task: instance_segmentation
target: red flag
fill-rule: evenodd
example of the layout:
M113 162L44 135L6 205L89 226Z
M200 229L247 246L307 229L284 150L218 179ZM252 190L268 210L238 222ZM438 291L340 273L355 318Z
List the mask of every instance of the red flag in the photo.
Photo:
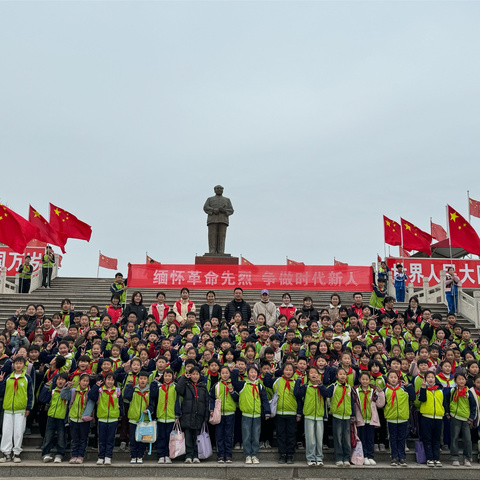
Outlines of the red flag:
M432 241L432 236L426 232L423 231L410 222L401 219L402 228L403 246L404 249L411 250L421 251L430 255L431 251L430 245Z
M399 249L400 257L410 257L410 252L406 250L400 246L399 245Z
M449 206L448 207L449 230L450 236L450 241L452 246L462 248L468 252L473 254L480 255L480 238L474 229L456 210Z
M348 266L348 263L344 263L339 261L334 258L334 266Z
M69 238L74 238L89 241L92 233L91 226L81 221L74 215L50 203L50 224L62 237Z
M431 221L431 236L437 240L439 242L447 239L447 234L446 232L441 225L437 224L436 224Z
M117 259L108 257L100 253L99 258L99 266L103 268L117 270Z
M289 265L306 265L302 262L298 262L287 258L287 260L286 264Z
M479 217L480 219L480 201L472 200L474 199L469 198L469 212L471 216Z
M29 210L29 220L31 224L35 226L39 230L35 238L41 241L53 244L59 246L65 255L65 248L66 238L62 238L62 236L45 220L43 216L30 205Z
M151 257L147 255L146 256L146 264L161 264L160 262L156 261Z
M248 260L244 257L242 255L241 260L241 265L253 265L253 263Z
M388 245L396 246L401 244L401 236L400 225L394 221L390 219L384 215L383 217L384 223L384 233L385 243L390 244Z
M21 216L4 205L0 203L0 241L18 253L23 254L27 245L32 239L36 238L37 229Z
M377 254L377 262L379 262L379 264L382 260L381 256Z

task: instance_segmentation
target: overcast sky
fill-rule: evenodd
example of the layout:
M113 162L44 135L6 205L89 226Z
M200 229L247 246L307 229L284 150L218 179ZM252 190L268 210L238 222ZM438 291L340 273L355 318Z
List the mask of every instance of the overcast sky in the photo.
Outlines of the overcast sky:
M145 252L162 263L193 263L195 255L207 252L207 230L203 204L219 182L235 208L227 235L226 251L257 264L285 264L285 257L311 264L331 264L334 258L355 265L369 265L383 249L383 214L397 220L401 216L428 231L430 217L445 226L445 206L447 202L467 216L466 190L480 201L480 123L479 2L384 2L224 1L121 2L0 2L0 151L2 178L0 200L27 218L29 202L48 218L48 201L66 209L93 227L91 243L69 239L61 276L95 276L99 252L119 259L119 268L126 273L126 262L145 263ZM471 222L480 232L480 218ZM114 273L101 269L101 277Z

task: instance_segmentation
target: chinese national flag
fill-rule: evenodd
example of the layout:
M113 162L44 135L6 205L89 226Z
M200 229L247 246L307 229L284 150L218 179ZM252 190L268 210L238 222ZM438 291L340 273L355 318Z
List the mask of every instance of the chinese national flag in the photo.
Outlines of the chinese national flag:
M379 264L382 260L381 256L377 254L377 262L379 262Z
M25 219L4 205L0 204L0 241L18 253L23 254L28 243L36 237L38 230Z
M471 216L479 217L480 219L480 201L472 200L474 199L469 198L469 212Z
M431 233L432 237L439 241L439 242L447 239L447 234L446 232L441 225L431 222Z
M334 266L348 266L348 263L341 262L337 260L334 257Z
M402 227L403 244L403 248L407 250L412 250L421 251L430 255L431 251L430 245L432 241L432 236L426 232L423 231L410 222L401 219Z
M253 265L253 263L248 260L244 257L242 255L241 260L241 265Z
M302 262L298 262L287 258L287 263L285 264L290 265L306 265Z
M399 249L400 257L410 257L410 252L406 250L400 246L399 245Z
M92 233L91 226L81 221L74 215L50 203L50 224L62 237L69 238L74 238L89 241Z
M452 207L448 206L449 229L451 246L465 249L468 252L473 254L480 255L480 239L478 235L471 225L455 210Z
M401 236L400 225L394 221L383 215L384 223L384 233L385 243L390 244L388 245L396 246L401 244Z
M100 253L99 258L99 266L103 268L117 270L117 259L108 257Z
M65 255L65 248L66 238L62 238L62 236L45 220L43 216L30 205L29 210L29 220L31 224L35 226L39 230L35 238L41 241L49 243L55 245L59 246Z
M146 256L146 263L149 264L160 264L160 262L156 261L151 257L147 255Z

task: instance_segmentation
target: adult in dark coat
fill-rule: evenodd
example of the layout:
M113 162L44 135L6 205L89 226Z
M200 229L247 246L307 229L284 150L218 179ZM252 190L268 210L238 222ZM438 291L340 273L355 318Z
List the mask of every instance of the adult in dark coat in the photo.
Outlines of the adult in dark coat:
M242 321L249 323L251 316L251 308L249 304L243 300L243 289L237 286L234 290L234 299L225 306L224 314L226 322L230 322L237 311L242 314Z
M197 438L204 423L208 420L210 412L209 407L209 395L205 384L200 382L201 373L199 367L192 367L189 372L179 378L176 387L177 394L182 397L181 412L180 423L185 435L186 456L185 463L199 463L198 456Z
M148 313L146 307L142 304L143 300L143 297L140 291L135 291L132 295L131 303L127 304L124 310L123 315L124 319L122 321L123 326L127 323L128 317L130 313L134 313L137 318L137 323L139 326L141 322L145 322Z
M211 318L217 318L221 323L222 317L222 307L215 303L215 292L209 291L206 296L207 303L202 305L200 309L199 318L202 328L206 320L211 320Z

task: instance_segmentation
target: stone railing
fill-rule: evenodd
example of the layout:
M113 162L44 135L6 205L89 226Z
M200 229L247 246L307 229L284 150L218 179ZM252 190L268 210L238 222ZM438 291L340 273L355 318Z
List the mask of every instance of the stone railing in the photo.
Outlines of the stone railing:
M0 294L9 293L16 293L17 289L17 285L9 280L6 274L7 272L7 268L3 266L0 270Z

